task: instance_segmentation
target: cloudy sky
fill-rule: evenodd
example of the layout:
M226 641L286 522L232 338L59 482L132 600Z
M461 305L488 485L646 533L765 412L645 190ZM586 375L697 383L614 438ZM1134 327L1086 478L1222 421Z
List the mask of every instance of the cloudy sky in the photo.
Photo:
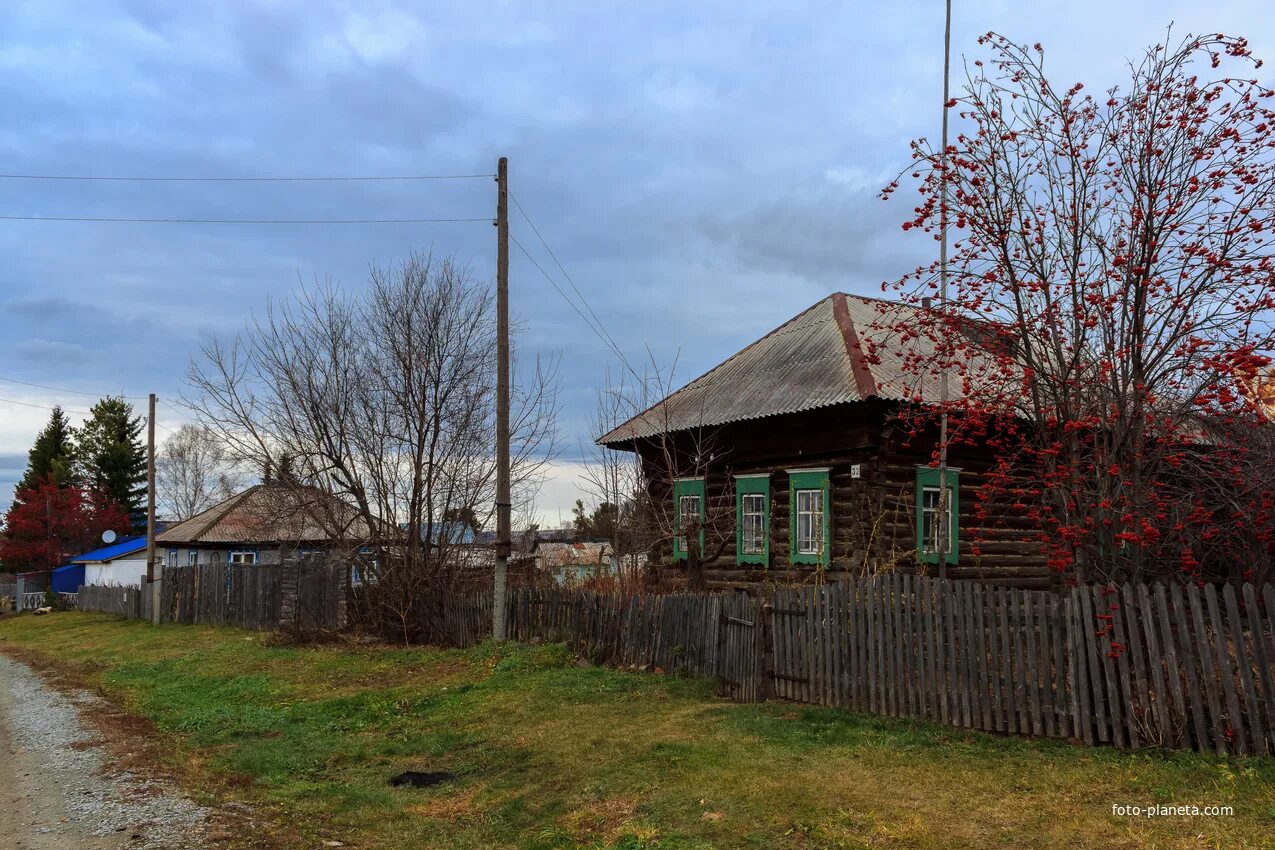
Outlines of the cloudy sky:
M934 243L900 232L909 194L883 204L875 192L907 164L909 139L937 133L942 51L942 3L531 2L56 2L0 4L0 172L37 175L266 176L452 174L490 173L498 156L509 156L512 190L628 358L677 362L678 379L690 379L833 290L872 294L926 255ZM415 249L458 255L483 279L493 275L495 234L489 223L312 226L0 221L0 506L7 505L31 443L54 403L82 412L94 398L26 385L175 400L189 358L203 340L236 332L266 301L322 276L358 288L371 264L390 264ZM0 179L0 216L168 218L481 218L494 214L494 186L488 179L365 183L146 183ZM1044 46L1054 81L1104 88L1121 80L1124 60L1174 28L1246 34L1259 57L1275 58L1275 23L1259 2L957 2L952 42L956 58L979 56L975 37L989 29ZM615 358L517 249L510 272L513 310L523 324L522 350L562 356L565 452L540 500L544 521L566 517L576 496L578 461L595 393ZM547 268L553 267L524 221L513 218L513 234ZM183 420L179 410L165 404L158 418L161 437Z

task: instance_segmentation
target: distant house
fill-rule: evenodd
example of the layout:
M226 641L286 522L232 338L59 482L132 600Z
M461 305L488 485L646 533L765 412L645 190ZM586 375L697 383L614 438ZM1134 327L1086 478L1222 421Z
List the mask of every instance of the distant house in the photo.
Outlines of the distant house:
M157 555L166 566L174 567L208 563L259 564L277 564L290 552L306 553L335 548L358 549L370 536L369 529L355 509L333 496L315 488L274 482L255 485L188 519L171 526L156 537Z
M561 584L571 581L610 573L614 571L612 546L605 542L571 542L537 541L532 550L538 574Z
M422 526L422 539L427 539L432 546L474 546L477 541L476 531L469 524L461 522L445 521L438 523L427 523Z
M81 585L139 586L144 582L146 574L146 555L147 541L145 536L137 536L120 540L112 544L71 558L68 564L52 572L52 589L56 592L75 593Z

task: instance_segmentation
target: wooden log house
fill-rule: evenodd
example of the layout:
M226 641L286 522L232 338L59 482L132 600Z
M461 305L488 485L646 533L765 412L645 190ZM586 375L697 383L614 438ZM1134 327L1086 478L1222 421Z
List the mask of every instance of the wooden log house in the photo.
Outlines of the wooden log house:
M683 513L698 513L704 578L710 586L742 586L758 582L798 582L885 570L938 575L938 470L931 465L936 437L908 437L897 416L900 405L938 398L938 376L909 374L903 366L905 353L884 340L914 306L835 292L701 376L598 439L600 445L639 453L652 504L664 506L676 529L686 527ZM994 459L987 447L953 446L949 452L949 482L953 493L946 575L1025 587L1049 588L1055 580L1030 521L1010 504L989 501L981 522L976 519L975 498ZM668 534L662 557L676 569L685 569L688 541ZM925 345L924 339L897 345Z

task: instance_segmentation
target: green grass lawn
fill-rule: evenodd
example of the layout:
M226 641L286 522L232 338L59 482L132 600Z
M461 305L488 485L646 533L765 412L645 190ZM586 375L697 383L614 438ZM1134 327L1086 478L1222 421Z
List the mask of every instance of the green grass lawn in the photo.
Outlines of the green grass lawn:
M174 625L158 627L93 615L61 614L0 619L0 646L59 665L156 727L185 780L218 796L252 803L303 840L337 839L352 847L404 848L591 847L648 848L1275 847L1275 759L1226 759L1178 753L1123 753L1050 741L1027 741L791 704L737 705L716 700L705 682L578 666L561 647L489 646L468 650L272 646L267 636L235 630ZM1230 817L1113 817L1116 804L1232 805ZM405 769L452 771L457 781L430 789L390 788L386 778Z

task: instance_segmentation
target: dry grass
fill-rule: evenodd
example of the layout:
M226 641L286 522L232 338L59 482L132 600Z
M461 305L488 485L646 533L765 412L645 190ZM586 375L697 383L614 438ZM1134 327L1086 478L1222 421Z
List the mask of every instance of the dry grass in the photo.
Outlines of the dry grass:
M954 729L789 705L731 705L714 700L703 682L575 666L558 647L484 647L468 652L350 647L286 647L234 630L130 624L84 614L0 621L0 634L47 663L56 659L153 727L185 777L219 797L245 800L276 822L296 825L302 840L337 839L350 846L386 848L832 848L1275 847L1275 760L1087 749L1056 742L1014 740ZM1123 818L1110 812L1113 803L1231 805L1231 817ZM406 769L452 771L458 781L428 789L389 788L386 777Z

